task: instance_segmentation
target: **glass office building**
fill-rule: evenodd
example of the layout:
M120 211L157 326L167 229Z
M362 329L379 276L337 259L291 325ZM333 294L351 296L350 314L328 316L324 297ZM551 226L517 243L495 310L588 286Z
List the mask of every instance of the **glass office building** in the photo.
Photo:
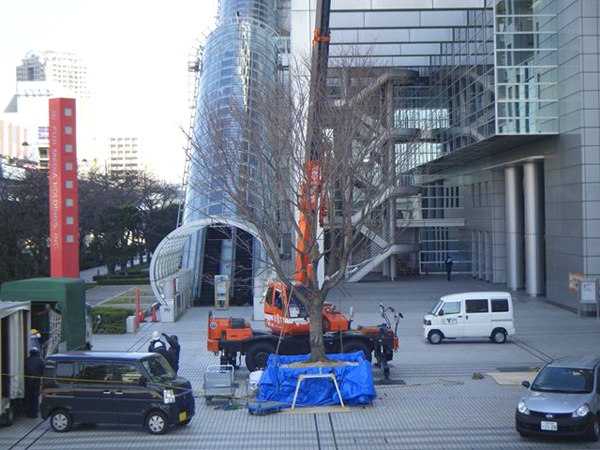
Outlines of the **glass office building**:
M190 160L183 224L209 217L237 217L238 213L222 188L221 174L223 159L215 158L211 164L211 157L218 149L215 145L216 135L224 144L237 146L234 172L252 176L248 186L261 183L263 175L259 169L256 153L250 144L244 140L244 129L260 130L264 125L252 110L258 100L258 94L274 86L277 81L277 50L276 46L277 0L221 0L217 26L206 38L198 66L200 72L192 140L193 148ZM218 274L228 275L232 281L232 297L239 302L249 302L252 287L253 253L261 250L258 241L248 233L230 226L204 228L192 236L184 251L183 266L195 268L194 296L196 304L212 302L214 287L209 279ZM244 125L239 119L242 114L249 119ZM235 282L236 277L245 281ZM248 195L253 195L250 189Z
M404 2L367 2L360 0L332 0L330 62L350 54L380 72L382 100L389 126L381 136L393 162L386 170L404 183L380 198L390 224L366 233L374 238L364 259L357 258L347 281L358 281L371 272L393 279L404 273L443 273L445 256L452 255L455 271L510 289L524 289L529 296L545 296L548 301L576 310L580 293L572 288L581 277L600 278L600 60L599 1L593 0L428 0ZM194 137L198 150L211 152L206 140L209 123L239 140L242 130L228 118L232 104L252 111L253 90L282 79L277 64L281 15L287 15L291 59L310 54L314 20L314 3L283 0L222 0L218 27L207 39L203 50ZM212 215L236 215L224 195L211 185L211 172L191 167L187 192L186 223ZM207 243L220 249L221 267L210 269L227 273L227 264L235 264L235 232L210 240L202 230L188 242L183 259L183 267L191 267L203 277ZM241 145L240 152L249 156L240 160L260 183L261 174L252 170L252 149ZM214 189L193 189L203 184Z
M400 68L413 70L417 74L412 85L392 83L394 127L399 129L393 142L396 154L409 153L409 158L397 157L397 168L401 173L418 174L420 193L394 196L397 227L419 247L409 255L400 253L390 255L371 270L393 279L412 261L412 273L442 273L445 256L452 255L455 271L511 289L524 289L529 296L545 295L548 301L576 310L579 293L572 289L574 277L600 277L600 157L599 6L596 0L470 0L406 2L367 2L347 0L332 2L331 27L331 59L363 53L382 73ZM310 45L310 16L315 13L307 5L291 2L292 53L302 54ZM415 139L406 141L409 130Z

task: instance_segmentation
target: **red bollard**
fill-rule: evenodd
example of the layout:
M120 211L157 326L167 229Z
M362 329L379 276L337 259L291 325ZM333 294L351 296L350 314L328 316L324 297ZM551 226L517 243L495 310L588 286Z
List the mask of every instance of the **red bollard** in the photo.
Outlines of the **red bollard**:
M151 322L153 323L157 322L157 319L156 308L153 307L151 310Z
M140 323L143 322L145 322L144 311L142 308L140 311L140 320L139 318Z

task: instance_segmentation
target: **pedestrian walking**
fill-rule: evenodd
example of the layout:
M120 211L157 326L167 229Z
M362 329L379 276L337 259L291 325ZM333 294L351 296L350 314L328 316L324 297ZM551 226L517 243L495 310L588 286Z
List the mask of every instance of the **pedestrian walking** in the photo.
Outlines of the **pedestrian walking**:
M168 334L162 333L169 345L168 351L171 357L172 366L177 374L179 367L180 347L181 348L176 335L169 336Z
M148 352L155 352L155 344L159 342L166 348L165 343L161 341L160 336L161 338L161 334L157 331L154 331L150 343L149 342Z
M30 351L28 356L25 361L25 412L27 417L32 418L38 418L38 409L40 390L40 386L45 366L44 362L40 357L39 350L33 347Z
M453 262L450 256L448 255L445 261L445 265L447 276L447 280L450 281L451 281L451 274Z

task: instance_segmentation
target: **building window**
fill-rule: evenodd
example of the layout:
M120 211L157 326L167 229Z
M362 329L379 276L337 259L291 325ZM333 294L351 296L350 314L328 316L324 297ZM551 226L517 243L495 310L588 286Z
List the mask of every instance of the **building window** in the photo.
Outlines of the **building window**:
M65 202L65 205L68 207L72 207L74 203L72 198L67 198Z
M72 109L70 108L65 108L64 113L65 116L70 117L72 116Z
M74 235L70 234L67 234L66 237L66 242L69 243L74 243Z
M73 187L73 181L71 180L66 180L65 185L66 188L68 189L72 189Z
M69 171L73 170L73 163L71 162L66 162L65 165L65 169Z
M65 134L70 135L74 134L73 133L73 128L70 126L65 126Z
M65 152L70 153L72 153L73 149L73 148L72 144L66 144L65 147Z
M74 223L74 218L71 216L67 216L66 219L66 224L69 225L73 225Z

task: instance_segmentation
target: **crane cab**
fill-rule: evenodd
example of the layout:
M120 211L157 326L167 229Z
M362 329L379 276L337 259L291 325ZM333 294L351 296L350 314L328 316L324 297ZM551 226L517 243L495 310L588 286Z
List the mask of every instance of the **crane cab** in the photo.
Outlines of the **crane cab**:
M308 290L306 286L300 285L294 285L289 291L286 286L280 282L275 281L270 282L264 298L264 320L265 326L275 333L279 333L285 335L309 334L309 326L308 309L302 302L297 294L304 295L308 295ZM331 303L325 302L323 305L323 328L325 332L334 331L345 331L349 329L349 320Z

